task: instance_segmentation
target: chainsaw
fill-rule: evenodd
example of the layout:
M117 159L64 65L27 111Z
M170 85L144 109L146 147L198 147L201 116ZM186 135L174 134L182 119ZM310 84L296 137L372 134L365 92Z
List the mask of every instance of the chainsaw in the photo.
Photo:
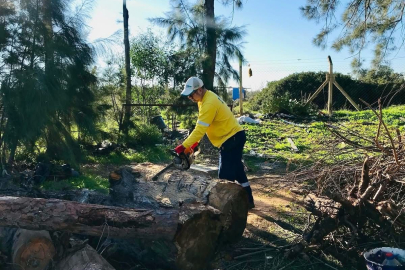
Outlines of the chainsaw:
M194 148L194 149L190 147L185 149L182 153L178 154L173 150L170 151L170 153L173 157L172 162L152 177L152 181L156 181L159 177L161 175L166 171L172 167L173 167L180 170L188 170L193 163L195 159L195 158L200 152L200 150L198 146Z

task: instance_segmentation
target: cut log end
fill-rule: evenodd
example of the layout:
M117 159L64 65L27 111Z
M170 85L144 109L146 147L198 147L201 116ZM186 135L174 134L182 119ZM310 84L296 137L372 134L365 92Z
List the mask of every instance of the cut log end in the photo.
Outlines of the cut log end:
M55 249L53 245L52 241L47 231L32 231L21 229L16 232L14 239L14 243L12 248L12 252L13 264L15 269L34 270L40 270L47 269L49 264L53 258L55 254Z
M215 251L222 226L220 219L220 212L212 207L198 206L196 208L190 207L186 209L182 209L181 217L182 221L186 220L180 227L175 240L178 251L176 262L176 264L179 269L186 270L207 269L207 264L213 256Z
M237 242L241 237L245 228L246 228L248 207L248 199L246 191L238 184L227 181L220 181L212 188L209 196L208 203L211 206L221 211L223 214L221 218L224 225L224 230L221 236L221 242L225 244Z
M121 180L121 175L115 172L111 172L109 175L109 180L112 181L117 181Z

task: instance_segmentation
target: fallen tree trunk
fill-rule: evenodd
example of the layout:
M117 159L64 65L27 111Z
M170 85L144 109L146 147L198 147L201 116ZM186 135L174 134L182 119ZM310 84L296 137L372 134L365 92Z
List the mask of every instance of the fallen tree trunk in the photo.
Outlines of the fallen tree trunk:
M99 236L102 235L104 231L108 230L110 237L124 238L128 239L132 238L155 239L161 238L166 239L173 239L177 229L178 221L178 211L174 210L161 210L129 209L116 207L87 204L83 204L75 202L52 199L48 200L44 199L19 197L0 197L0 226L17 227L33 230L60 230L74 233Z
M115 237L129 240L144 241L145 246L155 250L156 254L168 260L162 260L162 265L170 264L177 269L205 269L216 249L222 229L222 223L220 218L221 212L211 207L199 204L182 206L179 210L170 209L148 210L139 210L78 203L68 201L10 197L0 197L0 226L19 227L34 230L42 229L51 230L59 230L88 235ZM162 249L162 245L168 247Z
M102 243L103 256L111 261L113 266L119 269L124 266L113 264L117 262L133 265L140 263L152 268L187 269L206 269L215 252L222 244L235 242L241 237L246 226L247 214L247 194L240 185L226 181L213 180L197 173L175 171L163 176L160 182L139 182L137 171L118 171L110 175L111 191L110 196L99 196L90 192L74 191L63 194L35 192L41 196L63 198L85 202L100 202L104 204L115 204L115 206L105 206L80 203L69 201L7 197L0 198L0 211L5 218L0 221L0 226L7 226L36 229L56 230L94 236L90 243L95 247ZM142 207L149 210L136 210ZM11 190L7 194L14 194Z

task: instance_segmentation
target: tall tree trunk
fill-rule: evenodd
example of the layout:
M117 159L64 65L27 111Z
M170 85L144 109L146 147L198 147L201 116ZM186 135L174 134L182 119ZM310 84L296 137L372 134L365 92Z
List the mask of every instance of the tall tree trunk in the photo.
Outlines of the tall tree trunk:
M123 0L123 7L124 29L124 36L125 56L125 60L126 82L126 96L125 100L126 104L130 104L131 102L131 84L130 63L130 58L129 51L130 53L128 26L128 20L129 16L127 7L126 6L126 0ZM122 129L124 133L124 134L128 134L128 130L131 110L131 106L127 106L125 107L124 118L123 127Z
M36 35L38 23L39 11L39 0L37 0L36 3L36 11L35 26L33 32L33 39L31 51L30 62L30 69L33 70L34 64L35 51L36 39Z
M214 8L214 0L205 0L204 8L205 10L206 35L206 46L205 51L206 57L203 63L203 81L207 89L213 90L215 70L216 60L217 41L216 36Z
M10 149L10 153L9 158L7 163L10 168L13 164L15 159L15 155L18 144L18 138L14 135L11 142L9 144Z
M54 63L53 48L53 36L52 13L52 1L50 0L43 0L43 16L45 28L44 40L45 54L45 73L47 77L47 80L49 84L49 87L52 87L52 75L51 75L53 68Z

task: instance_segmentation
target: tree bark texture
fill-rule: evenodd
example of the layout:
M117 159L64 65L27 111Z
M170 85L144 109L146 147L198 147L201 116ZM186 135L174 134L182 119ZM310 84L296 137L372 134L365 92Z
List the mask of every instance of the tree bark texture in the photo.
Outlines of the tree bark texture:
M129 36L128 23L129 15L128 10L126 6L126 0L123 0L123 8L124 30L124 43L125 57L126 89L126 93L125 100L126 104L130 104L131 102L131 82L130 59L130 53ZM131 107L129 106L125 106L124 115L124 117L123 130L125 134L128 134L129 123L130 119Z
M214 5L214 0L205 0L204 6L205 12L206 36L206 46L205 51L206 55L203 64L203 81L207 89L213 90L214 82L215 70L216 60L217 42L215 22Z
M174 169L159 177L158 181L148 182L139 182L138 174L125 167L110 173L110 194L114 202L118 202L122 205L129 205L134 204L139 207L154 208L159 207L179 209L183 205L200 203L201 204L211 206L222 212L221 217L223 228L221 235L221 242L230 243L236 242L241 237L246 226L248 209L247 208L247 195L244 189L238 184L228 181L212 179L208 176L199 175L195 173L179 171Z
M58 230L81 234L99 236L108 232L110 237L124 238L128 239L133 238L155 239L159 238L168 239L173 239L177 229L178 221L178 211L172 210L142 210L87 204L83 204L75 202L52 199L49 200L36 198L16 197L0 197L0 211L1 215L0 226L19 227L32 230Z

